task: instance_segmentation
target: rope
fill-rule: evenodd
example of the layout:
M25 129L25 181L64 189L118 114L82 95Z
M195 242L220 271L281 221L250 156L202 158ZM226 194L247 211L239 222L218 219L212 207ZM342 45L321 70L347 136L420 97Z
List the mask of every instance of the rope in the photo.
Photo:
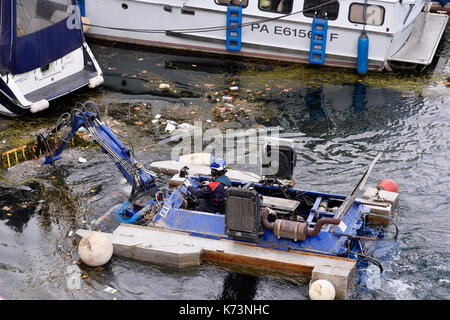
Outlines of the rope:
M366 28L367 22L367 8L368 0L365 0L364 3L363 18L364 24L363 29L364 33Z
M381 263L376 259L372 257L359 253L354 252L350 252L348 253L355 254L360 258L363 260L367 260L371 262L380 268L380 273L383 273L383 267Z

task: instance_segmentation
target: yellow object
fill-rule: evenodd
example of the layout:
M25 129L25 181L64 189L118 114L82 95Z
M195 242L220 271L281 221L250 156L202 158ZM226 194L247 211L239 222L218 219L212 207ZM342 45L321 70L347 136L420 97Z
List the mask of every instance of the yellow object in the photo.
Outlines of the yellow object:
M85 33L89 31L90 27L91 26L89 26L91 22L90 21L88 18L83 16L82 18L81 16L81 18L83 25L83 33Z
M264 7L265 8L271 6L271 0L261 0L259 4L260 4L260 7Z
M25 31L23 27L20 25L18 25L17 28L17 36L20 36L18 37L25 35Z
M21 151L22 151L23 159L26 160L25 151L25 149L28 147L26 146L20 146L22 147L15 148L3 153L2 156L6 156L9 169L11 166L11 162L10 155L14 153L16 164L19 163L18 153L16 152Z

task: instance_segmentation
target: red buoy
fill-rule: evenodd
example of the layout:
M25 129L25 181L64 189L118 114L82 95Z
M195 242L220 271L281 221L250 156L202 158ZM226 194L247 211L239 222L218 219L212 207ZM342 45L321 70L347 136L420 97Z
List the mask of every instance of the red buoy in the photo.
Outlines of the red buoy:
M398 193L399 189L397 183L390 179L384 179L380 181L377 186L377 189Z

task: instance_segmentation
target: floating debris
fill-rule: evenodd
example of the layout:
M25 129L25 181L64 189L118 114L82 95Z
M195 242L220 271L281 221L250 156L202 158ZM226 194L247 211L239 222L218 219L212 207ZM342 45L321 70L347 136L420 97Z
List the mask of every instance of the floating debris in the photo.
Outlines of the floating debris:
M170 133L176 130L176 126L173 124L169 122L168 124L167 122L167 125L165 129L165 131Z
M117 290L111 287L108 286L102 291L113 294L117 292Z

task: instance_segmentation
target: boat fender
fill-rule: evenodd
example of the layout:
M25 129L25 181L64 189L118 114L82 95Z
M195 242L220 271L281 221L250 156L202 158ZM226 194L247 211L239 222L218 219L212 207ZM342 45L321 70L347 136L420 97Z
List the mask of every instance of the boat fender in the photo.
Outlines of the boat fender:
M399 191L399 189L397 183L390 179L382 179L378 184L376 188L380 190L383 190L398 193Z
M362 31L362 32L358 39L358 46L357 67L357 72L362 75L366 74L368 69L368 61L369 43L369 39L366 33L366 31Z
M313 300L334 300L336 294L334 286L328 280L320 279L315 281L310 285L309 290L309 295L312 301Z
M88 235L82 238L79 244L78 249L78 253L81 259L86 265L95 267L100 266L105 264L109 261L112 256L113 252L113 245L110 237L103 233L97 232L93 232Z
M89 18L88 18L84 16L82 16L81 19L83 26L83 33L87 33L89 31L91 22L90 22Z
M49 103L47 100L43 99L44 100L41 100L31 104L30 108L30 112L32 113L36 113L46 109L49 107Z
M104 82L104 78L100 75L99 75L95 77L90 79L89 82L89 88L94 88L100 85Z

